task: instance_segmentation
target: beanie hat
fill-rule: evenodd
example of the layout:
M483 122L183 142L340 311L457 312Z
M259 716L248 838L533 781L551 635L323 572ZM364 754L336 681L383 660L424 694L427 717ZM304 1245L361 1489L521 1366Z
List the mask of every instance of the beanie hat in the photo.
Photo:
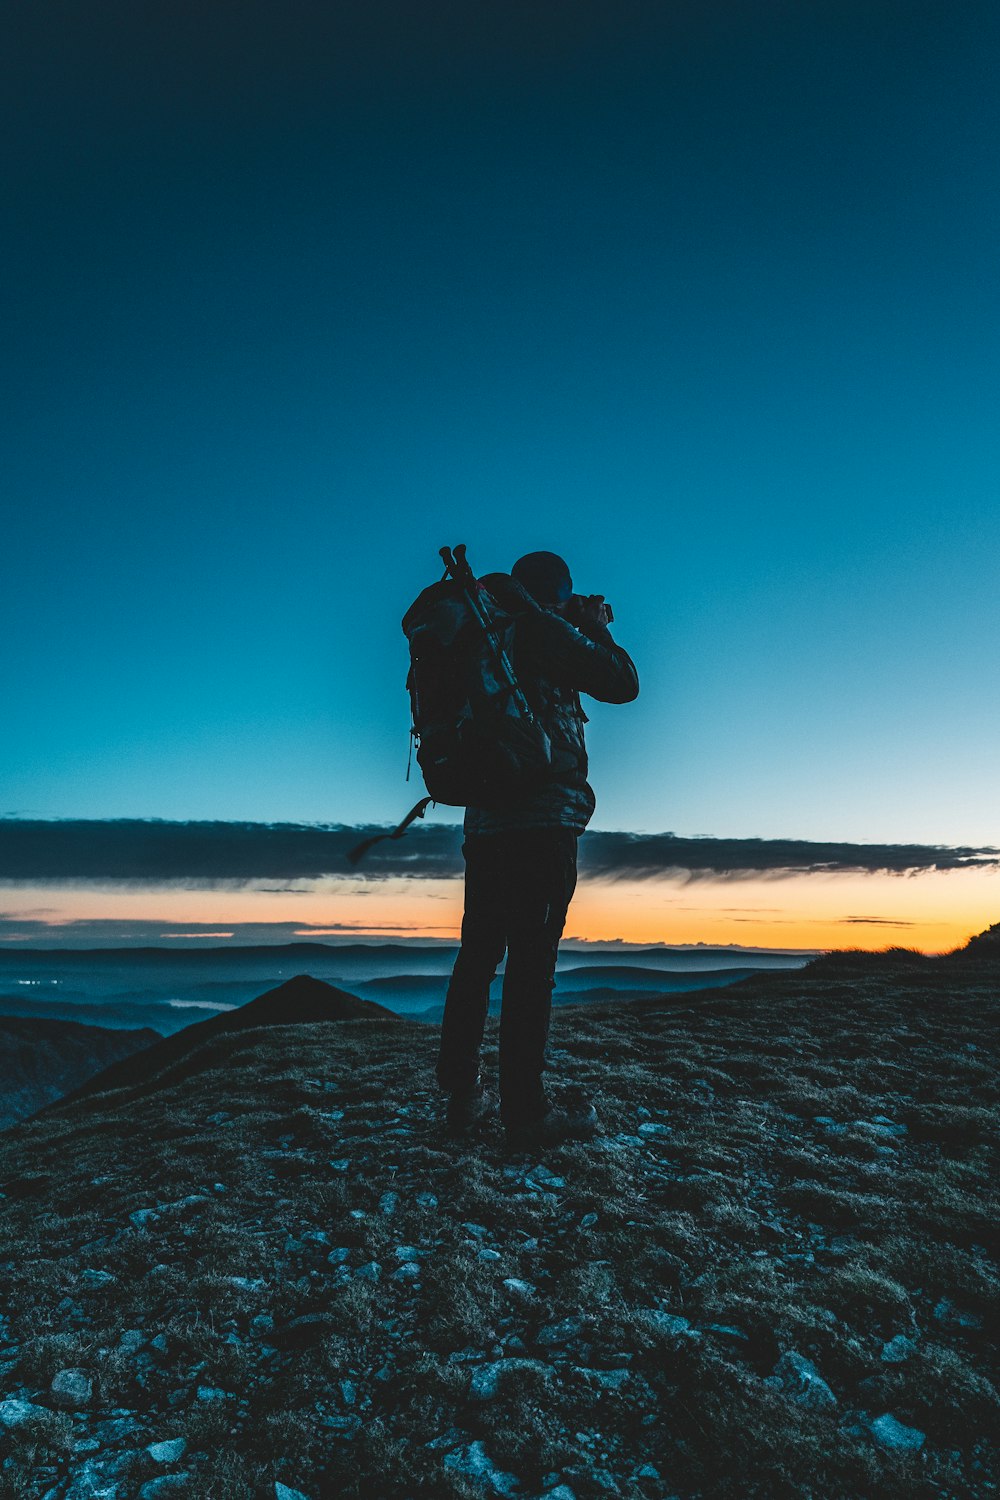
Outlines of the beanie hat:
M511 569L511 575L540 605L547 606L563 604L572 596L572 580L567 563L555 553L544 551L539 551L522 556Z

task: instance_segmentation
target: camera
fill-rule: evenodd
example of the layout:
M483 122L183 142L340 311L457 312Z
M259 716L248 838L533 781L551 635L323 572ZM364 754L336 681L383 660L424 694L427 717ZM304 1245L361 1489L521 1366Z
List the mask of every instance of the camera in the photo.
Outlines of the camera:
M566 617L572 625L579 626L584 620L593 618L592 614L587 607L590 598L601 598L601 596L585 596L574 594L570 598L565 613ZM608 624L614 621L614 615L610 603L605 599L601 599Z

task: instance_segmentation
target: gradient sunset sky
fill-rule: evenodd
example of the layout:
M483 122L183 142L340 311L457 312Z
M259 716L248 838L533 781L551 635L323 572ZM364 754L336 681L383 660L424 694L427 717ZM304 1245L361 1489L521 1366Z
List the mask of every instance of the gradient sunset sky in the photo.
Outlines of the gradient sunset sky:
M438 546L464 540L482 573L539 547L565 554L579 590L607 593L643 686L635 705L593 708L589 731L599 830L986 848L1000 845L998 638L1000 307L1000 11L993 3L802 3L265 4L107 3L4 7L2 35L4 520L0 568L0 811L12 819L159 819L362 825L395 822L421 789L404 783L408 723L401 613L437 569ZM949 946L1000 917L999 872L986 860L960 870L585 878L566 930L591 938L816 946ZM71 940L74 923L116 922L121 932L241 931L241 923L454 935L462 893L455 878L215 882L60 878L0 884L0 941Z

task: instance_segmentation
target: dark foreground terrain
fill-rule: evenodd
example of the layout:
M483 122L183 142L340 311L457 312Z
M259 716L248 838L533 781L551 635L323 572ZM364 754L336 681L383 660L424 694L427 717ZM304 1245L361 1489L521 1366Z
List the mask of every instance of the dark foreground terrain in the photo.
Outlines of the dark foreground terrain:
M557 1012L552 1059L556 1073L597 1096L606 1131L598 1142L529 1157L508 1155L496 1132L461 1148L444 1142L428 1081L435 1034L417 1023L358 1020L270 1027L214 1037L158 1077L86 1097L15 1128L0 1140L0 1265L6 1284L0 1334L0 1497L194 1497L200 1500L542 1496L555 1500L774 1497L988 1497L998 1485L996 1371L987 1329L996 1312L996 1201L998 979L994 963L857 959L698 995Z

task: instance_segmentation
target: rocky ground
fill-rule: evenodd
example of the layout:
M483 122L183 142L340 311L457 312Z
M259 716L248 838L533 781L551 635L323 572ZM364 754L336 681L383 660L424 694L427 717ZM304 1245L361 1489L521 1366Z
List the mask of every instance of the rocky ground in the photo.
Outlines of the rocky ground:
M79 1100L0 1137L0 1269L6 1283L0 1332L0 1496L76 1500L188 1496L206 1500L516 1496L568 1500L745 1497L983 1497L996 1493L998 1408L988 1320L995 1315L996 1026L1000 985L986 972L938 965L827 968L760 978L714 995L562 1011L554 1024L553 1072L595 1093L606 1129L599 1141L533 1156L510 1156L497 1129L457 1147L442 1138L439 1101L427 1086L435 1037L420 1025L352 1021L265 1029L214 1039L143 1086Z

